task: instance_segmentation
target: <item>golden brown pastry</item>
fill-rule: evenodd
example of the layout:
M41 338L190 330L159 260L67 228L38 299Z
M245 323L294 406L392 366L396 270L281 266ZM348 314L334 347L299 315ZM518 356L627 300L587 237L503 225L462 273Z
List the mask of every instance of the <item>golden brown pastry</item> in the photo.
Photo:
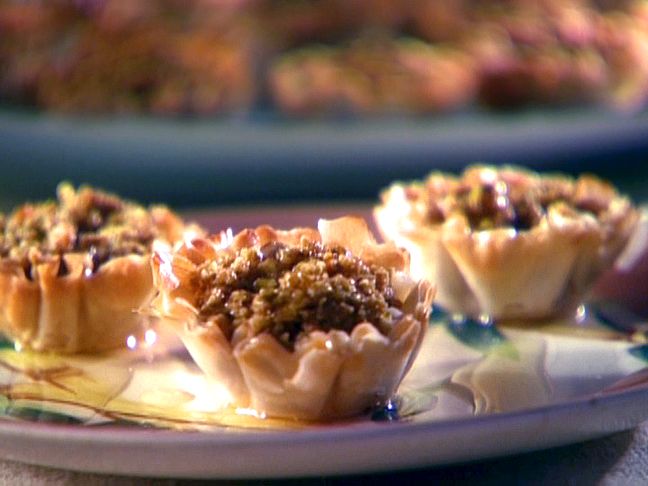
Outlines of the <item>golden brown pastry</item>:
M246 230L232 237L231 233L187 242L174 252L155 252L153 260L154 277L159 293L152 305L153 311L166 319L174 327L201 369L228 388L236 405L253 408L260 415L308 420L322 420L356 415L390 398L413 362L426 330L433 290L429 282L412 280L407 271L409 261L407 253L389 244L377 245L363 219L347 217L331 221L320 220L319 230L304 228L282 231L266 226Z
M437 302L449 311L477 316L483 314L499 319L524 318L542 319L571 311L579 304L595 279L614 262L625 246L638 220L638 212L626 198L618 194L612 186L592 176L582 176L575 180L567 177L543 175L515 167L473 166L458 177L441 173L432 173L425 181L411 184L394 184L382 194L382 202L374 211L376 221L384 237L411 252L413 276L426 278L438 286Z
M145 208L88 187L81 187L77 192L70 184L61 184L58 189L58 201L23 205L6 217L0 215L0 331L20 346L42 351L53 351L67 353L96 352L125 346L127 336L144 331L140 325L141 317L134 311L150 298L153 292L150 259L153 240L172 242L181 238L184 226L180 219L165 207Z

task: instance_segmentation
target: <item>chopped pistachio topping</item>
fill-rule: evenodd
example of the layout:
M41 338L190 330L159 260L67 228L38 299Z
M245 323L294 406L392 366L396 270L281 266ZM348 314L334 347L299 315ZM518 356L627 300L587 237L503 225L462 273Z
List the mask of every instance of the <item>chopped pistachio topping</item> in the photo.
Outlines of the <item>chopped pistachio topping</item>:
M293 248L277 241L258 248L244 248L235 254L222 253L214 260L206 262L200 268L194 283L199 290L198 310L203 321L218 325L229 338L239 326L250 326L253 334L269 333L290 350L300 335L318 329L325 331L336 329L350 332L360 322L371 322L382 334L388 334L402 304L395 296L390 283L390 271L382 267L367 264L342 248L306 242Z

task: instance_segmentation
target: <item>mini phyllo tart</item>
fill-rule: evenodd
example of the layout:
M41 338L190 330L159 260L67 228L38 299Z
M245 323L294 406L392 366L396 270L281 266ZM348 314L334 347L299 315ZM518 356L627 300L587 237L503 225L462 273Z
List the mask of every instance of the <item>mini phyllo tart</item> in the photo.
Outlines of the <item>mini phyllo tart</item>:
M65 353L84 353L97 352L125 346L128 335L137 335L142 331L141 318L135 311L153 296L153 283L150 268L151 248L154 240L172 242L181 238L184 226L180 219L164 207L145 208L89 187L81 187L77 192L69 183L58 186L58 201L22 205L7 217L0 215L0 331L19 346L39 351L51 351Z
M583 300L587 291L599 275L613 264L627 243L638 221L638 212L628 199L619 195L613 187L593 176L585 175L575 179L558 175L543 175L515 167L472 166L459 177L433 172L425 181L409 184L396 183L382 193L382 202L374 211L375 220L384 237L409 250L412 260L412 272L415 277L426 278L438 287L437 302L448 311L475 316L485 315L499 319L542 319L569 315Z
M252 409L261 416L317 421L356 415L390 398L414 360L426 330L434 288L427 282L413 280L408 274L409 256L391 244L377 245L364 220L346 216L337 220L319 222L319 230L304 228L282 231L266 226L245 230L235 236L230 233L184 243L174 253L156 252L153 259L154 277L159 293L152 305L153 310L172 324L201 369L228 389L235 406Z

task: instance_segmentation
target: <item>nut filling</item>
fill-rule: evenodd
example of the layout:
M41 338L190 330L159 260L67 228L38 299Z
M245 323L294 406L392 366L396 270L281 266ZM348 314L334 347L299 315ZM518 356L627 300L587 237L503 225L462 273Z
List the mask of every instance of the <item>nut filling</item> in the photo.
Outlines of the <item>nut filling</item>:
M304 241L300 246L288 246L279 242L272 242L258 248L243 248L235 254L223 253L214 260L203 263L196 275L194 285L199 289L197 307L202 321L218 325L229 339L238 326L248 325L254 335L265 332L270 333L287 349L293 349L299 335L317 329L325 331L336 329L351 332L356 325L362 322L371 322L384 335L388 335L401 312L402 306L390 284L390 271L378 265L365 263L342 247Z
M412 186L407 189L407 196L410 201L423 201L427 208L426 222L433 224L443 223L451 213L459 212L465 215L472 230L488 230L496 228L511 227L517 230L527 230L537 226L546 214L550 206L560 203L578 212L589 213L597 217L608 208L610 200L616 195L615 188L593 176L582 176L574 182L562 177L545 177L532 179L504 171L498 172L478 169L474 169L466 172L462 178L457 180L446 179L442 185L438 176L433 174L423 186Z
M126 255L144 255L150 252L151 243L160 233L153 217L142 207L122 200L116 196L86 187L82 188L77 192L68 184L62 184L58 190L58 202L51 201L40 204L28 204L21 207L8 217L0 216L0 258L19 263L24 268L27 278L31 278L31 264L48 261L56 257L60 258L59 274L64 276L67 272L64 255L70 253L86 253L88 257L87 267L93 274L104 263L113 258Z

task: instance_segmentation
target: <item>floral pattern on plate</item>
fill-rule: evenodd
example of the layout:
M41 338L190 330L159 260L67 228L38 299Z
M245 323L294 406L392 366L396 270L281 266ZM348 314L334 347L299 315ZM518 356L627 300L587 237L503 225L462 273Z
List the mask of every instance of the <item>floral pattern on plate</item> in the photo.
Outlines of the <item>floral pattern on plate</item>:
M524 410L641 386L647 382L648 346L631 337L581 310L580 318L572 322L558 321L532 326L523 322L499 327L489 321L470 320L436 311L432 317L429 332L414 366L400 388L398 396L386 407L336 425L352 425L372 420L437 421ZM321 425L258 417L253 411L231 407L226 391L203 376L179 344L163 331L151 331L141 343L129 341L129 350L96 356L66 356L19 351L6 341L0 346L0 420L74 424L85 426L115 425L187 430L216 430L238 432L248 430L317 427Z

